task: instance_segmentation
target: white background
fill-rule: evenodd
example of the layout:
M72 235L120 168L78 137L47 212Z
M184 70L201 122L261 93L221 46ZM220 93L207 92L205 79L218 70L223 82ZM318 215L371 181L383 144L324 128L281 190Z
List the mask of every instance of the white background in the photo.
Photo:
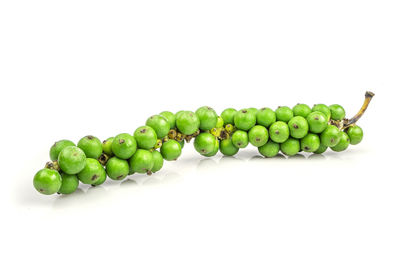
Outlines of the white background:
M398 91L400 87L400 10L397 1L157 1L31 1L5 0L0 3L1 180L0 261L1 266L115 266L119 265L156 266L400 266L400 209ZM165 110L195 109L208 104L220 112L225 108L294 106L297 102L343 104L350 116L356 113L362 103L365 90L372 90L377 94L360 124L366 134L363 142L343 153L327 152L323 157L279 159L260 159L255 148L247 148L232 158L217 157L206 159L195 153L191 143L185 146L183 156L176 162L167 162L161 172L150 177L137 175L121 183L108 181L102 186L94 188L82 187L77 193L67 196L42 196L33 189L32 177L48 161L48 150L54 141L65 138L76 141L89 133L104 139L122 132L132 132L150 116Z

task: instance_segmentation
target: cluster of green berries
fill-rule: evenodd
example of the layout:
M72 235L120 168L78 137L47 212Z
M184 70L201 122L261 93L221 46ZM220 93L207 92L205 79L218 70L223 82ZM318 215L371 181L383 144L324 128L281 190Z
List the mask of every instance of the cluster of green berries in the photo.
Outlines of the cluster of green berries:
M213 108L205 106L194 111L180 111L176 113L165 111L151 117L146 121L145 125L138 128L132 134L122 133L101 142L97 137L91 135L83 137L77 144L68 140L57 141L50 149L50 162L34 176L33 184L38 192L48 195L56 193L69 194L75 191L79 187L79 182L95 186L104 183L108 177L113 180L121 180L135 173L144 173L150 175L160 170L163 166L164 160L171 161L175 160L180 156L185 141L190 142L194 137L194 147L199 154L208 157L216 155L219 151L226 156L233 156L242 148L246 147L249 143L257 148L261 155L268 157L275 157L280 151L288 156L293 156L301 151L313 153L324 153L328 147L337 152L346 150L350 144L355 145L361 142L363 135L363 130L354 124L342 131L338 125L345 119L345 110L339 105L327 106L323 104L314 105L311 109L307 104L298 104L291 109L285 106L278 107L275 111L269 108L252 108L242 109L238 111L232 108L225 109L219 117Z

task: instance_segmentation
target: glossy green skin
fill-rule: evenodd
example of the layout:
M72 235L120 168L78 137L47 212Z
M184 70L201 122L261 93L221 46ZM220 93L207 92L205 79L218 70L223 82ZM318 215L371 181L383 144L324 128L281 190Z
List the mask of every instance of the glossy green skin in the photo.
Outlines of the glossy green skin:
M246 131L252 128L256 123L256 116L254 112L250 112L250 111L246 109L242 109L237 112L234 117L234 123L236 127L240 130L242 130Z
M166 118L160 115L154 115L147 119L146 124L148 126L152 128L153 128L156 133L158 138L162 138L166 136L168 133L170 129L170 124Z
M255 114L256 115L258 111L258 109L253 107L246 109L250 112Z
M294 115L292 110L289 107L285 106L281 106L283 107L278 107L275 111L277 121L282 121L287 123L291 119L292 119Z
M257 124L265 127L269 127L272 123L276 122L276 115L274 111L272 109L264 107L265 108L262 108L257 112L256 117Z
M137 148L137 143L134 137L127 133L122 133L117 135L114 139L112 143L112 151L114 155L122 159L128 159L136 152Z
M224 122L221 116L218 116L217 120L217 124L215 126L216 128L220 128L224 126Z
M49 169L40 169L35 175L33 180L33 184L35 188L39 193L47 195L50 195L55 193L58 192L62 184L62 180L61 176L57 171Z
M284 122L280 121L277 121L270 126L269 131L269 135L271 140L277 143L282 143L286 141L289 137L289 129L288 125Z
M93 186L97 186L103 184L106 180L107 176L105 172L105 175L100 176L100 177L96 182L92 183Z
M138 149L134 155L130 158L129 163L130 166L135 173L147 173L147 172L152 170L154 164L152 152L142 149Z
M347 133L350 139L350 144L355 145L359 144L362 141L363 137L363 131L361 127L354 125L356 126L352 126L347 129Z
M191 135L197 131L199 130L200 124L200 120L196 114L190 111L182 111L177 117L176 121L176 125L179 131L184 134L187 135Z
M213 150L209 153L203 156L210 157L214 156L218 153L219 149L219 140L217 139L215 139L215 142Z
M56 161L58 158L59 153L66 147L69 146L75 146L75 145L72 141L68 140L60 140L56 142L55 142L51 148L50 149L50 153L49 151L50 158L52 161Z
M64 173L61 174L62 180L62 184L59 190L58 189L58 193L63 194L70 194L74 192L75 192L79 185L79 181L76 175L72 175Z
M329 107L331 114L331 118L334 120L341 120L345 118L346 114L345 110L342 106L337 104L332 104L334 105L330 105Z
M157 135L153 128L152 128L148 126L144 126L137 128L134 133L134 137L137 143L138 148L146 149L150 149L154 147L157 141Z
M331 117L331 113L330 109L327 105L323 104L317 104L313 106L312 111L313 112L318 111L322 113L326 116L327 121L329 121Z
M320 143L320 147L315 151L313 153L317 154L321 154L325 152L326 151L328 147L321 144Z
M335 146L330 148L336 152L340 152L346 150L350 144L350 139L346 132L340 132L339 141L339 143Z
M85 166L86 162L86 156L84 152L80 148L73 146L68 146L63 149L60 153L58 157L58 163L62 171L68 174L76 174L80 172Z
M181 150L182 150L181 146L178 141L172 140L168 140L166 143L165 141L161 147L160 151L164 159L168 161L172 161L177 159L181 154Z
M322 113L318 111L317 111L310 113L307 118L307 121L309 126L309 130L313 133L321 133L326 129L328 125L328 121L325 115Z
M196 150L196 151L202 155L206 155L213 151L215 146L215 136L212 135L212 134L205 132L203 132L196 137L194 143L194 147Z
M203 106L196 110L196 112L195 112L198 117L200 121L200 124L199 129L204 131L209 130L210 130L215 127L218 121L218 116L214 109L211 109L213 108L207 106Z
M100 140L98 138L91 135L88 135L79 140L77 146L83 150L84 151L87 158L92 158L96 159L99 158L103 151L102 144Z
M236 154L239 150L233 143L231 139L225 139L220 141L220 145L219 149L222 154L226 156L232 156Z
M294 116L300 116L304 118L308 118L307 117L312 111L310 107L308 105L304 104L298 104L292 108Z
M310 133L301 139L301 150L307 152L313 152L317 151L320 147L321 144L319 136L316 134Z
M168 122L170 126L170 129L174 129L176 126L176 115L173 113L169 111L164 111L160 113L160 115L167 119Z
M290 135L295 138L300 139L306 136L309 130L308 122L307 121L304 117L300 116L294 116L288 123L289 128L290 132Z
M324 130L320 136L321 143L325 146L330 147L336 146L339 142L340 131L336 126L332 125L328 125L326 129Z
M160 152L156 150L155 149L152 153L151 151L153 158L153 166L151 170L152 173L154 173L160 170L163 166L164 159L163 158Z
M231 138L234 145L238 148L244 148L248 146L249 140L248 133L244 131L240 130L236 130L232 135L232 138Z
M283 153L288 156L293 156L300 152L300 143L298 139L290 138L284 142L280 145L280 148Z
M86 184L93 184L102 179L106 176L106 173L103 167L99 162L98 160L91 158L87 158L86 160L86 164L83 170L77 174L78 179L83 183Z
M236 115L237 111L236 109L232 108L226 108L221 114L221 116L224 122L224 125L229 124L234 124L234 116Z
M269 158L274 157L279 153L280 149L280 144L276 143L271 140L270 139L267 143L262 146L258 147L258 150L260 154L264 156Z
M108 154L106 155L111 156L113 155L112 148L112 143L114 139L114 137L110 137L103 141L102 145L103 153Z
M106 168L106 172L109 177L114 180L121 180L125 178L130 172L130 167L127 160L121 159L116 157L112 157L107 161Z
M269 136L268 131L265 126L257 125L253 127L252 127L249 132L248 134L249 138L249 141L253 146L258 147L259 147L267 143Z

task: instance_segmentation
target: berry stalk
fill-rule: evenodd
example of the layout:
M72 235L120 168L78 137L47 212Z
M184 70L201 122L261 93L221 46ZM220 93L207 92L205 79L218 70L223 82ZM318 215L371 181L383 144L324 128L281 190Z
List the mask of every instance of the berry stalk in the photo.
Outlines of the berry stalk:
M357 121L361 118L367 109L371 101L375 94L373 93L374 92L368 91L365 93L365 97L364 102L357 114L350 119L344 119L343 121L343 125L341 128L343 131L351 126L355 125Z

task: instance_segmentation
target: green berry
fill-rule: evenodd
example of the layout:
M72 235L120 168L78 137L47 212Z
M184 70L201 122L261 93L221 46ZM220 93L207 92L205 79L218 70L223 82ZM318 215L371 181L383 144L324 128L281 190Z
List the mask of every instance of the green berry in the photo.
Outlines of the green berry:
M216 126L218 120L218 116L214 109L211 109L213 108L207 106L203 106L196 110L196 112L195 112L198 117L200 121L200 127L199 125L200 130L210 130Z
M106 168L107 175L112 179L115 180L121 180L125 178L130 172L130 167L127 160L118 158L116 157L112 157L107 161Z
M206 155L213 151L215 146L215 138L212 134L204 132L202 133L201 133L195 138L194 145L196 151L202 155Z
M297 154L300 150L300 143L298 139L290 138L284 142L280 145L280 148L283 153L288 156L293 156Z
M79 181L76 175L72 175L64 173L61 174L62 180L62 184L59 190L58 189L58 193L63 194L69 194L75 192L79 185Z
M164 159L163 158L160 152L156 150L155 149L152 153L153 159L153 166L151 170L152 173L154 173L160 170L163 166Z
M284 122L280 121L277 121L270 126L269 131L269 135L272 140L273 141L277 143L282 143L286 141L289 137L289 129L288 125Z
M160 150L161 153L164 159L168 161L176 160L181 154L181 149L182 151L181 145L175 140L169 140L166 142L164 142Z
M287 123L292 117L293 119L293 112L289 107L285 106L280 106L282 107L279 107L275 110L276 116L277 121L282 121Z
M331 147L332 150L336 152L340 152L346 150L350 144L350 139L346 132L340 132L339 137L339 141L337 145L333 147Z
M184 140L178 141L178 142L181 146L181 148L182 150L185 144Z
M276 143L271 140L270 139L267 143L262 146L258 147L258 150L260 154L264 156L269 158L274 157L279 153L280 148L280 144Z
M312 111L313 112L318 111L322 113L326 116L327 121L329 121L331 117L331 113L330 109L327 105L323 104L317 104L313 106Z
M146 124L148 126L154 129L156 133L158 138L161 138L166 137L170 129L170 124L165 117L164 117L160 115L154 115L147 119Z
M79 140L77 146L83 150L84 151L87 158L92 158L96 159L99 158L103 151L101 142L98 138L91 135L88 135Z
M350 144L355 145L359 144L362 141L363 137L363 131L361 127L354 125L355 126L351 126L347 129L347 133L350 139Z
M114 155L122 159L129 159L136 151L137 147L137 143L134 137L127 133L122 133L117 135L114 139L112 143L112 151Z
M55 193L58 192L62 184L62 180L61 176L57 171L45 168L38 171L35 175L33 180L33 184L36 190L41 193L46 195L50 195Z
M292 137L300 139L307 135L309 128L307 120L304 117L300 116L295 116L288 122L288 126L290 131L290 134Z
M153 128L152 128L148 126L143 126L138 128L137 128L134 133L134 137L137 143L138 148L146 149L150 149L154 147L156 145L157 139L157 135Z
M138 149L132 157L130 158L129 163L130 166L135 173L146 173L150 172L154 165L153 156L152 152L142 149Z
M232 156L236 154L239 150L233 143L231 139L225 139L220 141L220 145L219 149L222 154L226 156Z
M221 116L225 125L228 124L234 124L234 116L236 115L237 111L236 109L232 108L226 108L221 114Z
M212 156L216 155L219 150L219 140L216 138L214 142L215 143L214 146L213 150L209 153L203 156L209 157L213 157Z
M180 132L186 135L191 135L198 131L200 126L200 120L196 114L190 111L183 111L183 112L178 115L177 114L176 125L177 127Z
M51 148L50 149L50 158L52 161L56 161L58 158L59 153L66 147L69 146L75 146L75 145L72 141L68 140L61 140L56 142L55 142Z
M335 104L331 105L329 107L331 114L331 118L334 120L343 120L345 118L346 114L345 110L344 109L341 105Z
M160 113L160 115L167 119L168 122L170 126L170 129L174 129L176 126L175 121L176 123L176 115L173 113L169 111L164 111Z
M330 147L336 146L337 145L339 141L340 131L336 126L332 125L328 125L326 129L324 130L320 136L321 143L325 146Z
M325 115L322 113L318 111L317 111L310 113L307 117L307 121L309 125L309 130L314 133L321 133L326 129L328 125L328 121Z
M248 145L249 141L248 133L244 131L240 130L238 130L234 132L232 136L232 141L233 145L237 147L238 148L244 148Z
M349 136L350 140L350 144L354 145L358 145L362 141L364 134L362 129L360 126L354 125L355 126L350 126L347 130L347 135Z
M246 131L252 128L256 123L256 117L255 113L250 111L247 109L242 109L235 114L234 119L234 123L236 127L240 130L242 130Z
M224 125L224 121L221 116L218 116L217 120L217 124L214 126L217 128L222 128Z
M310 133L301 139L301 150L307 152L314 152L318 150L320 146L320 139L318 135L311 133Z
M86 162L86 156L84 152L79 147L73 146L68 146L63 149L60 153L58 157L58 163L62 171L68 174L76 174L80 172L85 166Z
M264 107L259 110L256 115L256 120L258 125L261 125L265 127L269 127L272 123L276 122L276 115L274 111L272 109Z
M317 154L321 154L325 152L326 151L328 147L323 145L324 144L320 144L319 148L315 151L313 153Z
M86 162L85 166L82 170L82 171L77 174L78 179L83 183L86 184L91 184L95 183L99 180L103 179L105 178L102 176L106 176L106 173L103 167L99 162L98 160L91 158L86 158Z
M268 131L265 127L260 125L255 125L257 126L252 127L249 132L248 134L250 143L254 146L257 147L259 147L267 143L269 136Z
M112 156L113 154L112 149L112 145L114 138L115 137L110 137L103 141L102 146L103 152L109 156Z
M294 116L300 116L304 118L308 118L306 117L312 112L310 107L308 105L304 104L298 104L292 108Z

